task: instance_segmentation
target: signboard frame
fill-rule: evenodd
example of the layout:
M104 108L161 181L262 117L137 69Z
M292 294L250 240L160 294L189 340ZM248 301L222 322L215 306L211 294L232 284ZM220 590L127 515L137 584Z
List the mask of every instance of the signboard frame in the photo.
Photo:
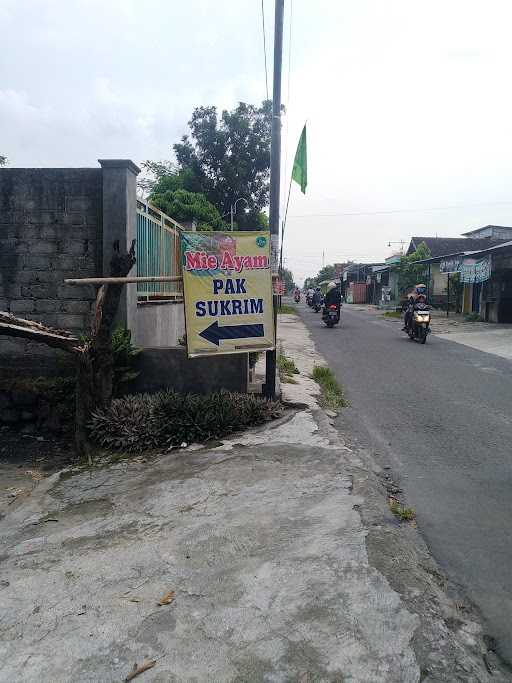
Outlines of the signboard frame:
M225 231L209 232L182 231L181 236L181 253L183 269L184 298L187 353L189 358L267 351L275 349L275 333L273 309L271 242L269 231Z

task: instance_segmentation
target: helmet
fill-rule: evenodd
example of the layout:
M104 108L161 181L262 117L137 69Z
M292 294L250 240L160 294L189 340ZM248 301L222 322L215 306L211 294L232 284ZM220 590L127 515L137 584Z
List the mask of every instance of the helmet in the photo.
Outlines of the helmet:
M329 282L326 289L327 289L327 292L331 291L332 289L336 288L336 283L334 282Z
M320 287L318 285L316 288L316 291L320 291Z
M416 294L421 295L425 295L426 293L426 289L427 289L425 284L418 284L415 286L415 290Z

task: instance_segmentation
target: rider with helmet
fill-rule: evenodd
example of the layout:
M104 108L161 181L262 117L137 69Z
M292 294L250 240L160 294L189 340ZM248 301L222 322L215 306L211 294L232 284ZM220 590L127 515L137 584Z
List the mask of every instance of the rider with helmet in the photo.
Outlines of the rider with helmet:
M426 298L427 288L425 284L417 284L412 291L408 296L408 304L407 308L405 312L404 321L404 325L403 330L407 331L411 321L413 313L414 307L417 303L426 303Z
M339 307L341 303L341 295L338 287L335 282L329 282L326 288L326 294L324 300L324 304L325 310L331 305L335 305Z

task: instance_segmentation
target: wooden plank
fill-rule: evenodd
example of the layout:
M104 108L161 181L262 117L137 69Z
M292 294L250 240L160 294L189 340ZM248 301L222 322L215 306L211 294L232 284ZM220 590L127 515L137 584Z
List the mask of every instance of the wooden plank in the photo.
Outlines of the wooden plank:
M110 277L88 278L83 278L65 279L64 283L72 285L92 285L115 284L145 283L166 282L181 282L184 278L181 276L162 276L140 277L135 276L131 277Z

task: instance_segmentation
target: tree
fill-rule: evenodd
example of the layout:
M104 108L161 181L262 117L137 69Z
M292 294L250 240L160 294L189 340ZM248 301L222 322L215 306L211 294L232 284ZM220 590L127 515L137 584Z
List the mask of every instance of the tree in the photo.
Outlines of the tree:
M287 293L291 291L295 288L295 285L292 271L288 270L290 269L282 268L281 278L284 282L285 286L285 289Z
M322 267L318 273L316 277L317 283L319 283L328 280L332 280L336 279L336 270L334 265L327 265Z
M334 281L337 279L336 274L336 269L334 265L327 265L323 266L315 277L310 277L305 279L304 287L307 289L311 287L315 288L321 282L329 280Z
M151 199L152 203L177 221L191 221L195 218L198 222L198 230L223 230L225 226L220 214L214 205L209 202L203 194L190 192L182 189L168 190L161 193L155 193L151 195Z
M268 204L269 196L271 124L272 118L270 101L264 101L260 107L241 102L233 111L224 110L219 117L215 106L195 108L189 123L190 134L182 137L181 142L172 145L177 163L147 161L143 165L156 179L152 189L152 194L160 194L168 190L174 191L181 189L202 194L224 216L228 216L237 199L242 198L248 203L240 202L236 205L235 221L239 229L261 228L265 221L263 210Z
M0 155L0 167L7 165L7 163L8 161L6 156L2 155Z
M430 258L431 253L425 242L422 242L414 252L408 255L401 256L400 262L393 268L397 270L399 275L398 282L399 292L404 293L410 290L417 284L427 276L427 264L417 263L414 262Z

